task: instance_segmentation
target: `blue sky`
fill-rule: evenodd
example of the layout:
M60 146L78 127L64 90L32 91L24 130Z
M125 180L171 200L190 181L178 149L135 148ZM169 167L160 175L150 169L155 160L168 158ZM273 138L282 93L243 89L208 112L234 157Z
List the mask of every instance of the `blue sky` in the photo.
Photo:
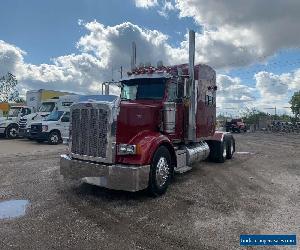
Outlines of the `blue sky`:
M300 40L299 35L300 5L298 0L274 0L272 6L259 0L245 1L229 0L225 2L197 0L121 0L101 1L93 0L71 1L5 0L1 2L0 30L0 73L9 70L16 74L19 79L21 91L36 88L58 88L71 91L88 93L97 91L101 81L107 80L112 67L118 67L129 62L128 49L132 39L137 39L141 61L148 57L155 62L161 56L166 63L185 63L187 54L186 35L188 29L194 29L196 33L197 61L211 64L217 71L220 88L218 101L220 106L238 108L253 107L264 108L275 105L281 107L287 106L291 94L300 88Z
M187 29L202 30L194 22L192 18L185 18L179 21L177 12L171 13L167 19L159 15L155 9L136 9L134 0L112 0L108 1L88 0L81 1L67 0L53 0L49 1L29 0L14 0L10 1L4 1L1 6L2 10L8 10L1 13L0 18L1 27L0 32L0 38L5 41L16 45L28 52L26 59L32 63L49 63L51 58L62 55L76 52L75 44L86 31L78 25L78 20L82 20L86 22L96 20L106 25L113 26L128 21L143 27L150 29L156 29L170 36L170 40L171 44L178 45L182 40Z

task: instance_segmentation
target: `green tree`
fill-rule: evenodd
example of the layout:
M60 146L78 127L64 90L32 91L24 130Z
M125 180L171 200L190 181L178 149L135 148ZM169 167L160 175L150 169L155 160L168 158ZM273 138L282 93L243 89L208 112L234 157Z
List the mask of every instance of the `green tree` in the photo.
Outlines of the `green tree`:
M246 109L246 112L242 115L243 119L246 124L258 124L260 118L269 116L268 114L260 111L254 108L252 109Z
M10 102L19 99L19 93L16 88L18 82L15 76L12 74L8 72L5 76L0 77L0 102Z
M297 120L299 118L300 108L300 91L296 92L295 92L292 97L289 103L291 104L291 109L293 113L294 115L295 113L295 119Z

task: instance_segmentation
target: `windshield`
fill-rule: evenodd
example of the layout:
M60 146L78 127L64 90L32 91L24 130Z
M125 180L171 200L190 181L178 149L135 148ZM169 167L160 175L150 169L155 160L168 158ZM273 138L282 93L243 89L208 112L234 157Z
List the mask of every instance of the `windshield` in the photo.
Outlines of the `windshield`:
M39 112L49 112L53 111L55 104L54 102L45 102L44 104L43 102L39 109Z
M122 85L121 98L124 100L161 100L164 96L166 79L164 78L150 78L148 79L134 79L126 81L122 81Z
M10 117L17 117L21 108L22 107L11 107L9 112L8 115Z
M58 121L64 113L64 111L54 111L44 120L47 121Z

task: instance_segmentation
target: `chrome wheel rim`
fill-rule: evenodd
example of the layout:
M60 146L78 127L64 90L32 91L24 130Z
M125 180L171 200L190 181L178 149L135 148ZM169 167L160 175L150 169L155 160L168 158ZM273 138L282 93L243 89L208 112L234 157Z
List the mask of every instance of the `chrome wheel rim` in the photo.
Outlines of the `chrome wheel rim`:
M17 133L17 129L15 128L11 128L9 132L10 137L16 137Z
M53 143L57 143L59 139L58 137L59 136L55 134L51 136L51 140Z
M166 158L165 157L161 157L158 161L156 169L156 182L159 187L162 187L166 182L168 178L169 174L169 166Z

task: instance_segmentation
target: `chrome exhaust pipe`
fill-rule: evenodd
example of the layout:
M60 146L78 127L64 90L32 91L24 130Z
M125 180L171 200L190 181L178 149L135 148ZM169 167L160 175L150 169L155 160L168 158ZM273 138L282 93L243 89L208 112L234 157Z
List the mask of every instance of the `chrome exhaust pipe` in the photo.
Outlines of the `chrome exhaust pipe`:
M194 74L195 54L195 31L191 30L189 32L189 94L190 100L189 109L189 113L188 140L191 141L196 141L196 98L195 79Z

